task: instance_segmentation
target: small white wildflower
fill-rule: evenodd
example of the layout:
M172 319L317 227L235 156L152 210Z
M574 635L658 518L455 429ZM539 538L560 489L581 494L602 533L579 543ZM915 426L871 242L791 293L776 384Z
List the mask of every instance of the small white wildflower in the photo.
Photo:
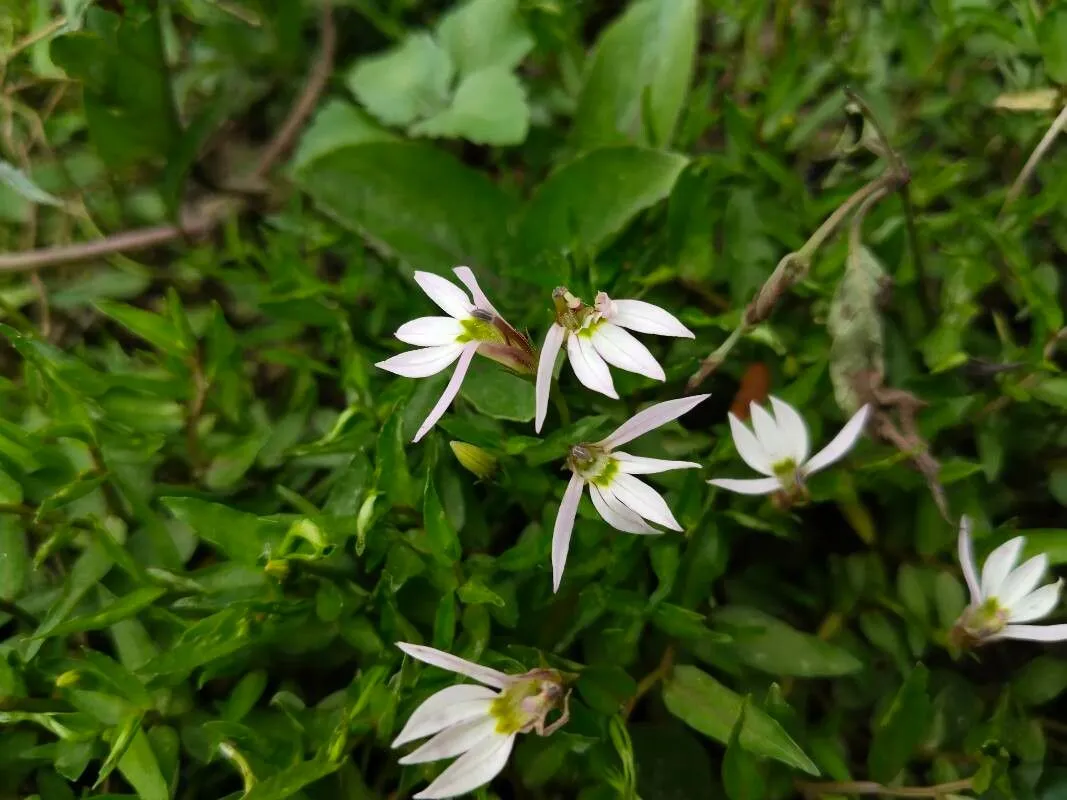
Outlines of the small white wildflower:
M572 446L567 462L572 475L564 493L554 526L552 545L553 591L558 591L567 558L577 510L584 488L588 486L591 499L600 516L611 526L621 531L638 534L656 534L661 532L648 523L654 523L676 531L682 530L663 498L651 487L634 476L687 468L700 468L698 463L634 456L614 449L683 415L709 396L705 394L656 404L638 413L600 442Z
M420 317L402 325L395 333L397 339L420 348L399 354L376 364L380 368L410 378L427 377L442 371L458 360L455 371L437 403L429 413L412 440L416 443L435 425L457 395L475 353L479 353L518 371L533 372L534 351L527 338L516 330L501 317L480 288L472 271L465 265L454 269L455 274L471 293L473 303L464 291L446 279L429 272L415 271L414 279L427 295L450 316Z
M557 356L562 347L566 344L567 358L578 380L589 389L618 399L608 365L661 381L665 380L665 373L650 351L627 330L666 336L694 338L694 334L670 313L653 304L637 300L612 300L604 291L597 294L594 307L589 307L563 287L558 287L553 294L557 317L547 334L538 364L535 397L535 430L540 433L546 414L552 377Z
M464 684L451 686L432 695L417 708L392 744L393 748L427 737L433 737L398 761L402 764L415 764L457 757L427 788L414 795L415 800L455 797L472 791L489 782L504 769L518 734L534 731L543 736L549 735L567 723L569 693L565 691L561 674L553 670L541 669L512 676L430 647L406 643L396 643L404 653L423 662L472 678L483 685ZM561 715L552 725L546 725L547 716L555 709L561 709Z
M709 484L742 494L758 495L781 491L789 495L802 490L806 478L838 461L852 448L862 433L869 415L870 407L866 404L856 413L826 447L809 459L810 445L807 426L796 408L773 396L769 398L774 416L754 402L750 404L752 431L731 412L728 416L735 446L739 455L750 467L768 477L756 479L711 479Z
M1045 625L1029 624L1049 615L1058 605L1062 579L1037 588L1049 566L1047 554L1038 554L1016 568L1025 541L1025 537L1016 537L998 546L986 559L979 580L971 536L971 520L965 516L961 519L958 542L959 559L970 593L970 603L957 622L954 631L959 639L975 643L1000 639L1013 639L1039 641L1059 641L1067 639L1067 624Z

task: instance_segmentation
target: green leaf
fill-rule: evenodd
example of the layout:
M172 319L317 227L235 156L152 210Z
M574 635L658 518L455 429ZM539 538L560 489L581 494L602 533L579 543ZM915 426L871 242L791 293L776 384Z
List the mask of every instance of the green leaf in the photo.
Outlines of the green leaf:
M35 204L62 207L63 201L40 188L21 170L6 161L0 159L0 183L9 187L25 199Z
M166 593L166 589L155 587L147 587L134 590L110 603L93 613L75 617L57 626L47 633L46 636L65 636L91 630L97 630L108 627L124 619L134 616L143 609L151 605Z
M599 713L607 715L616 715L637 692L637 683L623 668L616 666L593 666L582 670L575 687L585 703Z
M603 33L597 44L580 94L572 135L581 148L627 141L650 146L669 146L686 100L694 69L700 10L699 0L638 0Z
M475 267L499 264L509 222L517 203L482 174L467 167L450 155L426 144L411 142L375 142L336 150L301 167L295 178L322 210L344 225L363 234L374 246L421 268L446 274L455 264L470 264Z
M396 136L382 128L361 109L351 103L337 99L329 99L318 109L302 135L290 165L295 170L299 170L309 163L344 147L376 142L394 142L398 140Z
M885 271L880 262L869 249L861 245L858 249L850 250L846 263L846 270L834 293L827 319L827 327L831 335L830 364L830 376L838 406L850 413L857 411L863 403L856 388L866 380L880 380L884 373L884 339L879 303Z
M1067 663L1061 659L1050 655L1042 655L1034 659L1019 671L1012 680L1012 690L1014 695L1020 702L1031 706L1042 705L1060 696L1067 688Z
M118 768L124 779L135 789L140 800L169 800L169 789L163 777L154 753L148 739L138 727L118 763Z
M358 62L347 77L347 86L366 109L383 122L393 125L407 125L437 112L447 105L454 68L448 53L438 45L428 33L418 33L410 36L400 45L384 54L367 58Z
M187 357L187 353L182 336L170 320L163 316L124 304L105 300L95 304L96 309L163 352L181 358Z
M446 564L452 564L461 559L462 550L458 535L448 519L432 481L432 475L428 473L424 491L423 510L423 523L433 555Z
M751 696L746 696L743 701L736 722L733 727L722 764L722 775L723 785L730 800L755 800L766 796L766 791L763 770L754 757L746 751L741 742L741 735L745 720L751 709Z
M1067 84L1067 10L1050 5L1048 12L1042 18L1038 27L1038 42L1044 61L1047 74L1055 82L1059 84Z
M195 623L186 629L170 648L138 670L138 674L147 679L165 676L186 676L198 667L228 656L249 646L248 627L240 608L228 608Z
M1016 533L1025 537L1023 557L1028 558L1044 553L1048 556L1050 565L1058 565L1067 563L1067 529L1056 529L1032 529L1020 530Z
M742 698L703 671L691 666L680 666L675 668L663 687L663 698L668 710L674 715L698 731L724 744L728 743L742 708ZM775 720L758 708L749 708L740 736L740 742L748 752L777 760L812 775L818 775L819 771L811 760Z
M496 365L480 365L479 369L465 380L460 394L481 413L494 418L524 422L534 419L535 409L534 387L532 383Z
M868 758L868 765L872 779L884 783L890 782L906 765L911 755L923 740L933 717L933 706L927 692L928 670L921 664L917 664L910 672L889 707L875 726Z
M667 197L688 160L680 155L636 147L620 146L599 149L582 156L560 168L541 185L525 210L518 226L515 263L523 266L523 271L515 274L543 286L554 286L565 277L550 269L530 269L529 266L547 257L556 257L564 253L584 253L601 249L640 212Z
M518 0L469 0L454 8L441 19L436 32L438 41L447 50L461 77L470 75L489 67L510 71L518 65L536 43L527 30L518 9Z
M479 577L470 577L457 591L457 596L464 605L479 605L488 604L503 608L506 605L504 599L487 587Z
M1067 377L1043 377L1031 390L1033 396L1045 403L1063 409L1067 409Z
M32 569L32 565L23 524L20 518L13 515L3 514L0 518L0 600L13 601L21 594Z
M135 735L141 732L141 726L144 716L144 711L128 715L113 731L111 745L108 755L100 769L96 780L92 788L96 789L111 773L125 755L130 746Z
M268 519L236 510L224 505L188 497L163 497L160 501L174 516L191 527L196 534L235 561L255 566L262 556L278 548L288 528L288 524L282 521Z
M296 794L309 785L331 774L340 767L341 763L319 759L299 763L283 770L277 774L256 783L247 793L242 796L241 800L283 800Z
M397 405L382 427L377 440L375 472L376 484L384 493L393 506L413 506L415 494L413 480L409 469L402 436L403 406Z
M410 135L449 138L463 138L479 144L503 146L522 144L529 130L530 113L524 88L516 76L504 68L490 66L468 75L459 85L448 108L413 125L409 130Z
M34 658L44 643L44 639L70 615L88 591L95 587L111 570L113 563L104 545L99 542L93 542L77 558L65 582L63 592L59 600L50 607L47 615L34 633L34 637L26 645L24 659L27 663Z
M847 651L811 635L803 633L759 610L738 606L727 606L715 611L712 619L732 637L728 646L747 665L773 675L785 675L814 678L852 674L862 669L863 663Z

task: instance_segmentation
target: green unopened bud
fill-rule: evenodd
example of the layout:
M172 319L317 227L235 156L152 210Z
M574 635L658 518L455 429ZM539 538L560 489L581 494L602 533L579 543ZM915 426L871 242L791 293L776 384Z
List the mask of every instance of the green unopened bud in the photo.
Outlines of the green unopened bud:
M69 670L59 675L55 681L55 685L59 688L69 688L79 683L80 679L80 672L76 670Z
M290 570L290 566L288 561L284 559L272 559L265 565L264 570L268 575L280 581L284 580L288 577Z
M451 441L450 446L455 456L462 466L482 480L488 479L495 471L498 463L496 458L483 449L474 445L459 441Z

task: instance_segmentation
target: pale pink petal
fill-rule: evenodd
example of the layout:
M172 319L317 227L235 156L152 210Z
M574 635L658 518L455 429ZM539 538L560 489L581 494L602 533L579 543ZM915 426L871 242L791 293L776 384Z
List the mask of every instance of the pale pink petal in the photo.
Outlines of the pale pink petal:
M446 279L433 273L422 271L415 271L414 276L417 283L430 298L449 315L458 319L468 318L474 307L467 295L459 288Z
M751 495L762 495L771 493L782 487L777 478L770 477L757 479L712 479L707 482L717 487L740 494Z
M627 443L683 415L707 398L710 394L702 394L659 403L642 410L621 425L598 444L609 450Z
M535 394L535 432L540 432L546 416L555 364L559 352L563 343L565 332L562 326L554 322L547 332L540 354L537 371Z
M1005 580L998 596L1001 605L1010 608L1032 592L1037 588L1048 567L1048 556L1042 553L1029 559L1010 573Z
M585 482L577 473L573 473L565 490L554 524L551 556L553 571L553 592L558 591L562 578L566 562L576 516Z
M778 464L791 456L791 449L778 427L777 423L773 416L761 406L752 401L749 408L750 417L755 435L772 466Z
M453 271L470 292L476 306L491 313L496 316L501 316L481 289L473 272L468 266L457 266Z
M412 441L417 442L432 428L449 407L459 391L463 380L478 347L478 342L470 342L462 346L463 350L455 369L441 396L429 413L416 433Z
M981 581L982 596L983 600L993 597L999 597L1005 581L1017 562L1025 541L1024 537L1016 537L995 548L987 558L983 567Z
M570 364L575 375L583 385L590 389L615 399L618 398L608 366L596 351L588 337L572 334L567 340L567 349Z
M451 317L423 317L407 322L396 331L395 337L405 343L421 347L443 346L456 343L463 332L462 323Z
M449 366L460 356L464 349L464 345L459 343L423 348L402 353L376 363L376 366L387 371L410 378L422 378L441 372Z
M803 466L804 475L810 475L834 463L844 456L851 449L862 434L870 412L870 405L864 405L846 424L830 443L825 447Z
M589 484L590 496L595 508L608 525L625 532L637 534L657 534L661 532L646 523L641 517L621 503L610 491L606 491L594 484Z
M498 722L491 714L464 721L442 730L415 750L397 761L403 765L422 763L455 757L478 746L484 741L494 735Z
M423 662L449 671L467 676L485 685L499 689L507 688L513 681L508 675L493 669L474 663L451 654L431 647L401 642L397 642L396 646L411 657Z
M449 727L469 720L488 716L491 705L497 696L496 692L484 686L467 684L458 686L451 686L436 693L421 704L413 713L391 746L395 748L415 740L434 735Z
M610 316L605 317L615 324L639 332L658 335L689 338L695 338L694 334L673 315L660 307L644 301L623 299L611 301Z
M971 519L965 515L961 517L958 539L958 556L970 594L970 605L979 605L982 601L982 595L977 573L977 563L974 556L972 535L971 537L972 524Z
M630 475L641 474L652 474L676 469L697 468L701 467L700 463L686 461L672 460L635 456L624 452L614 451L612 456L618 464L619 470Z
M498 734L477 747L466 752L455 761L424 790L414 795L414 800L438 800L462 795L488 783L502 771L506 764L514 743L515 734L505 735Z
M649 521L676 531L683 530L664 500L654 489L635 477L624 473L617 473L607 488L610 492L635 513Z
M730 411L728 418L734 444L739 456L752 468L762 474L769 476L773 475L771 454L767 452L761 442L754 433Z
M769 401L772 407L779 432L788 443L787 452L795 461L797 465L803 464L807 459L810 453L810 444L808 431L805 421L794 407L774 396L769 396Z
M595 349L607 363L621 369L661 381L665 381L665 373L650 351L639 341L624 329L607 322L601 322L594 329L590 338Z
M1034 591L1021 599L1009 608L1008 621L1012 623L1026 623L1040 619L1052 613L1058 604L1062 581L1058 581L1054 583L1046 585Z
M1067 624L1045 625L1025 625L1009 624L999 633L988 638L993 639L1001 639L1006 638L1010 639L1047 642L1054 642L1067 640Z

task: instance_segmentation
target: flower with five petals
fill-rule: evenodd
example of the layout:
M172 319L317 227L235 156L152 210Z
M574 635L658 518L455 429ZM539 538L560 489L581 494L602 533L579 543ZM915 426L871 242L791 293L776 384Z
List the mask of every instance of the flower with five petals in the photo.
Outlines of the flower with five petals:
M987 558L979 576L973 550L970 519L964 516L961 520L958 538L958 555L970 594L970 602L953 628L952 637L958 644L978 644L999 639L1015 639L1037 641L1059 641L1067 639L1067 624L1043 625L1028 624L1050 615L1058 603L1063 579L1038 587L1048 567L1048 555L1039 554L1016 566L1025 542L1025 537L1016 537L995 548Z
M648 302L628 299L612 300L604 291L597 294L594 307L589 307L563 287L559 287L552 293L556 311L556 320L547 333L538 363L535 394L535 431L540 432L546 415L553 371L558 353L566 344L567 358L578 380L588 388L613 398L618 398L608 365L661 381L665 380L665 373L653 355L630 331L676 337L694 338L694 334L669 312Z
M555 670L536 669L521 675L509 675L430 647L406 643L396 643L403 652L418 660L474 679L481 685L461 684L448 687L433 694L416 709L392 744L393 748L427 737L433 737L399 760L401 764L416 764L457 757L427 788L414 795L415 799L451 798L471 791L491 781L505 766L518 734L535 731L542 736L549 735L567 723L569 693L564 687L562 675ZM555 722L546 725L547 717L554 709L562 712Z
M683 415L709 396L705 394L660 403L644 409L599 442L572 446L566 463L572 474L563 496L553 529L552 549L553 591L558 591L568 554L577 511L584 489L588 487L593 505L606 523L621 531L637 534L655 534L663 532L648 523L678 531L682 529L664 500L652 487L634 476L642 474L652 474L676 469L699 468L699 464L693 462L641 457L620 452L615 449Z
M471 296L446 279L429 272L416 271L413 278L423 290L448 316L422 317L406 323L396 331L395 337L420 349L404 352L377 363L378 367L402 376L413 378L427 377L442 371L459 361L443 393L414 436L413 441L418 442L437 422L457 395L474 355L478 353L497 361L516 371L533 373L535 360L534 349L527 338L504 320L482 291L472 271L466 265L454 268L456 275L469 291Z
M804 482L808 477L841 459L854 445L863 431L869 415L870 405L864 405L823 449L809 459L810 445L808 430L804 420L794 407L772 395L769 399L774 415L754 402L750 404L751 430L731 412L729 418L734 443L739 455L749 466L768 477L753 479L713 479L709 481L712 485L742 494L758 495L781 492L790 497L804 491Z

